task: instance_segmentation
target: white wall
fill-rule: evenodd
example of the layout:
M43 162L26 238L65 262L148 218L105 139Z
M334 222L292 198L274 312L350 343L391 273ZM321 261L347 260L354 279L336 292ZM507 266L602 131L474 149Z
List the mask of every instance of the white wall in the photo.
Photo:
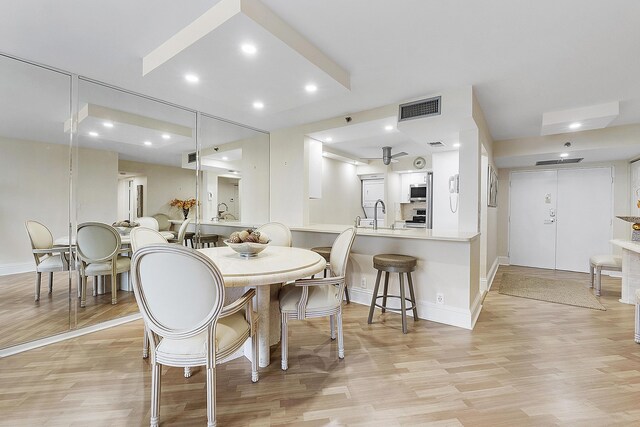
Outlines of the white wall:
M640 159L630 164L630 198L631 202L630 207L630 215L635 216L640 216Z
M363 216L361 206L361 189L360 180L356 173L356 166L340 161L324 157L322 157L322 199L309 199L309 224L352 224L357 215Z
M458 173L459 168L457 151L446 151L448 152L433 153L432 157L433 173L433 228L441 230L458 230L458 215L457 211L454 213L450 211L449 177ZM453 206L455 210L455 199L454 199Z

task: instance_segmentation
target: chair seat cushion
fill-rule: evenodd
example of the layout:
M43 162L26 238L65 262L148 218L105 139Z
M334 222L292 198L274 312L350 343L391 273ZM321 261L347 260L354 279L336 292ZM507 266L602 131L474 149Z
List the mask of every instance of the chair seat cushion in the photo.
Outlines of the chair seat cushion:
M604 255L595 255L590 258L590 262L593 266L600 267L618 268L622 268L622 257L615 255L608 254Z
M245 341L250 331L250 325L246 320L243 312L239 312L228 316L219 318L216 329L216 352L222 352L235 346L239 345L238 340ZM206 346L207 330L195 336L185 339L177 339L163 338L157 349L158 356L170 359L178 359L182 356L186 358L206 358Z
M42 272L55 271L59 271L64 269L64 265L60 255L46 255L45 257L41 258L40 262L37 267L37 271Z
M341 302L338 298L338 287L333 285L322 285L318 286L309 286L309 295L307 305L307 312L314 311L321 311L327 309L335 308L339 306ZM302 287L292 284L284 286L281 290L279 298L280 302L280 310L287 313L296 312L298 303L302 294Z
M111 274L111 262L106 262L104 263L94 263L88 264L85 270L86 275L90 276L94 275ZM131 260L127 257L118 257L116 263L116 270L119 272L128 271L130 268L130 264Z

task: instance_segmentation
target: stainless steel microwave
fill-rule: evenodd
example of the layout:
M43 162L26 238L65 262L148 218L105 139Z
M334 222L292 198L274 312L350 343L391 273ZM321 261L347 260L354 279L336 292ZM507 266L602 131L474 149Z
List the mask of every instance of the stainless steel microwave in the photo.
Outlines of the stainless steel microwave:
M411 184L410 187L410 201L415 202L427 201L427 184Z

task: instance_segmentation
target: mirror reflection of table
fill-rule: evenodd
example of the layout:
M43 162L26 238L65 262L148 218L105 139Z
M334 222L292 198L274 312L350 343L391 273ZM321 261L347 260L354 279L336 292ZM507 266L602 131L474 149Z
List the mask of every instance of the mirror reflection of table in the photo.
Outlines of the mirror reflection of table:
M320 255L307 249L273 246L269 246L255 257L243 258L229 247L200 248L199 251L211 259L219 268L224 278L226 287L255 287L257 291L259 365L264 368L270 364L270 329L276 329L279 323L270 328L271 294L271 285L283 283L311 276L324 270L326 262Z

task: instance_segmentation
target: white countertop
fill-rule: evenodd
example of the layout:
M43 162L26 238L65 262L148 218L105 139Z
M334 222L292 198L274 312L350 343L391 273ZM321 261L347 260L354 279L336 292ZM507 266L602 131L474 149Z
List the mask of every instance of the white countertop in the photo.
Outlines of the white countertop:
M479 232L461 232L453 230L435 230L419 228L396 229L380 228L376 231L371 228L357 227L357 234L362 236L403 238L414 239L469 242L479 237ZM289 227L293 231L337 234L352 226L342 224L314 224L310 225ZM238 221L203 221L202 225L209 225L233 227L244 228L256 228L257 224L249 224Z
M615 239L610 241L611 243L615 245L634 252L640 253L640 242L635 242L627 240Z

